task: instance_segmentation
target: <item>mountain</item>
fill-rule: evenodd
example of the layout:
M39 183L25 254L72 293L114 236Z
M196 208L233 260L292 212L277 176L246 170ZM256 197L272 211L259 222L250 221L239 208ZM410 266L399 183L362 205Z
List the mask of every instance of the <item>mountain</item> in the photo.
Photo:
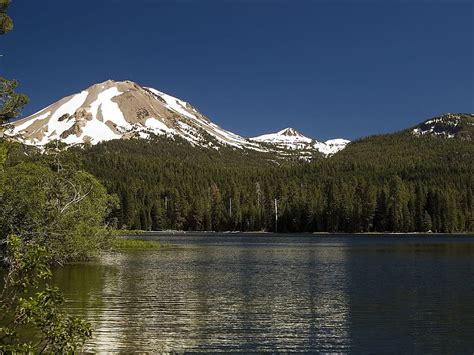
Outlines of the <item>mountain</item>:
M79 93L66 97L38 112L28 117L13 123L13 131L7 134L19 136L21 140L28 144L37 145L43 145L52 140L60 140L68 144L89 143L93 144L114 139L125 139L133 137L147 138L153 135L179 136L193 145L199 145L214 146L220 143L240 148L244 147L258 149L258 146L239 136L217 126L188 103L152 88L142 87L130 81L117 82L110 80L94 85Z
M448 138L457 138L470 141L474 139L474 114L464 113L459 113L455 114L451 113L447 113L440 116L429 119L412 129L412 133L416 136L430 135Z
M155 89L141 86L131 81L115 81L109 80L102 83L96 84L76 94L66 97L34 114L12 123L12 127L5 134L27 144L41 146L53 140L60 140L68 144L96 144L100 142L118 139L141 138L145 139L155 136L165 136L173 139L179 136L193 146L218 149L222 146L288 155L280 150L288 148L305 151L303 155L318 152L328 155L345 147L345 140L330 141L326 144L304 137L292 129L280 132L279 136L288 137L295 132L299 138L292 145L275 144L257 138L247 139L226 130L213 123L189 103Z
M275 133L267 134L251 138L249 139L252 141L263 143L274 146L281 149L305 151L312 151L316 150L326 155L331 155L345 148L345 147L350 141L343 139L335 139L322 142L306 137L296 130L292 128L287 128Z

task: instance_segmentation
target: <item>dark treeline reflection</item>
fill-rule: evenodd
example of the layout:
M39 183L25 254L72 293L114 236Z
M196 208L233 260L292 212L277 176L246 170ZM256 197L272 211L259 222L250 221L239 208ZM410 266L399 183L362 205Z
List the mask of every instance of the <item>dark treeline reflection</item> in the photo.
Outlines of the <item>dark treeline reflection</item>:
M466 238L386 238L283 237L261 236L182 236L156 236L159 241L175 243L179 248L171 250L154 250L107 255L100 263L76 264L57 271L55 279L68 297L68 307L92 321L95 328L94 339L87 345L90 351L159 351L226 350L262 351L269 350L341 352L354 351L392 352L398 350L405 352L465 352L474 347L474 310L473 297L474 243Z

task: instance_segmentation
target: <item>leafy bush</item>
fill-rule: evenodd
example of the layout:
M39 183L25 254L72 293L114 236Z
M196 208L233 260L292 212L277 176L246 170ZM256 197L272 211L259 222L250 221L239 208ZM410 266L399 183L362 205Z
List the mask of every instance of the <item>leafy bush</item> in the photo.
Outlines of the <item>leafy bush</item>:
M105 189L92 175L82 171L66 171L54 172L46 166L32 163L21 163L12 167L6 168L2 176L3 183L0 187L0 236L4 239L7 235L14 234L20 235L25 241L33 241L44 246L55 260L62 261L73 259L87 258L103 248L110 240L110 232L103 224L112 202Z

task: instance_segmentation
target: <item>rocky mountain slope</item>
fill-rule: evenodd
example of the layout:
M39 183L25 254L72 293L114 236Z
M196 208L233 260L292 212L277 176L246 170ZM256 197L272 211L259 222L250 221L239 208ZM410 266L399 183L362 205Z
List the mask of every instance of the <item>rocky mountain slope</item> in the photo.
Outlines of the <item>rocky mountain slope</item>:
M188 103L154 89L141 87L135 83L129 81L117 82L109 80L95 85L77 94L66 97L38 112L28 117L13 123L14 128L10 135L15 135L28 144L43 145L52 140L58 139L68 144L88 143L95 144L103 141L135 137L148 138L151 134L172 136L177 135L187 140L194 145L213 145L221 143L241 148L246 147L258 147L245 139L228 131L224 130L213 123Z
M263 136L247 139L226 130L213 123L189 103L152 88L142 87L131 81L115 81L109 80L90 87L79 93L66 97L30 116L12 123L11 128L4 134L15 138L26 144L41 146L53 140L60 140L68 144L93 144L114 139L147 138L153 135L167 136L171 138L178 137L188 141L191 145L218 149L222 146L266 152L276 152L284 154L284 150L305 151L305 156L309 153L321 152L326 155L332 154L344 148L348 141L338 139L323 143L303 136L291 128L273 135L276 139L267 139Z
M424 136L428 135L437 136L448 138L457 138L470 141L474 139L474 114L466 113L459 113L455 114L451 113L447 113L442 115L425 121L412 129L412 133L416 136Z

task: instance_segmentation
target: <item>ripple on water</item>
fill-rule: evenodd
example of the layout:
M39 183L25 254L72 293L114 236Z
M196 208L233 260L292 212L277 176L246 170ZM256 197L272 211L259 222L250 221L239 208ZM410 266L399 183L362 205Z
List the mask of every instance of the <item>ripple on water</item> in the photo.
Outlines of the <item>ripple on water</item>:
M246 237L213 238L206 244L206 238L179 240L181 248L167 251L159 250L108 255L99 264L71 265L57 272L56 278L69 300L67 305L72 312L85 316L95 327L94 337L86 346L91 351L266 351L272 350L336 352L401 349L409 352L458 349L465 350L474 347L474 342L466 335L474 333L474 289L471 282L474 264L472 251L453 257L452 249L446 256L437 247L433 252L420 253L420 241L416 241L416 252L395 242L374 243L373 239L361 240L333 239L316 242L306 237L275 242L261 237L253 243ZM171 236L165 242L173 241Z

